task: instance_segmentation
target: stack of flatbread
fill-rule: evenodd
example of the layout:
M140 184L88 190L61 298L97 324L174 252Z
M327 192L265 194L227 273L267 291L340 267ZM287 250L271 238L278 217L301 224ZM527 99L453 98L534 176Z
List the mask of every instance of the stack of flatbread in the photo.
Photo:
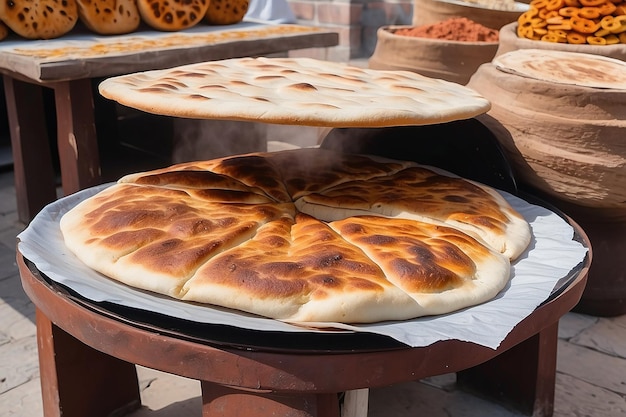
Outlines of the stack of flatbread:
M530 226L507 202L499 192L483 185L414 163L312 148L269 153L260 153L182 164L154 171L128 175L109 188L77 205L62 217L61 228L67 247L88 266L124 284L192 302L225 307L290 322L323 323L368 323L446 313L489 300L505 287L510 277L510 262L524 252L530 241ZM436 123L470 117L487 111L490 103L468 88L412 73L375 71L308 59L246 58L213 62L111 78L99 85L102 94L123 104L151 112L186 117L227 119L324 126L381 126Z

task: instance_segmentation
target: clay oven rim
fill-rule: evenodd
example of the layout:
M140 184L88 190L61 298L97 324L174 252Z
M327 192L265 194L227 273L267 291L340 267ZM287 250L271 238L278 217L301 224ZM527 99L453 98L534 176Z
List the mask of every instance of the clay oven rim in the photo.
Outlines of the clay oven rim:
M475 46L478 47L483 46L491 48L498 45L500 42L474 41L460 41L416 36L396 35L395 32L401 29L411 29L419 26L411 25L394 25L390 26L384 26L378 29L378 37L384 36L400 38L409 42L412 40L416 40L416 42L439 44L442 45L446 44Z

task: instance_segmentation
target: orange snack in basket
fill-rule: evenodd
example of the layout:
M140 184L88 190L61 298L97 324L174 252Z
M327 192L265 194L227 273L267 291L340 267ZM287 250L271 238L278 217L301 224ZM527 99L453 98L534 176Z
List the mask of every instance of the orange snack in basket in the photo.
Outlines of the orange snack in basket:
M587 39L586 38L588 44L593 45L606 45L606 39L602 37L592 36L588 36Z
M558 11L559 15L565 17L572 17L577 15L580 8L572 6L568 6L562 8Z
M597 7L581 7L578 12L578 16L587 19L595 19L600 17L601 13L600 14L600 9Z
M571 44L585 44L588 38L584 35L574 31L572 31L567 34L567 42Z
M575 16L570 19L572 29L582 33L590 34L596 32L600 27L600 25L592 20L583 18L578 16Z
M564 0L549 0L548 5L547 3L546 9L550 11L557 11L561 8L565 6L565 4Z
M608 1L598 6L597 6L600 12L600 15L604 16L611 15L616 9L617 8L613 2Z
M593 7L598 6L604 3L607 0L579 0L582 5L584 6Z
M626 33L626 0L531 0L529 10L521 14L518 20L517 36L533 40L575 44L612 45L618 43L625 43L626 35L620 37L621 33Z

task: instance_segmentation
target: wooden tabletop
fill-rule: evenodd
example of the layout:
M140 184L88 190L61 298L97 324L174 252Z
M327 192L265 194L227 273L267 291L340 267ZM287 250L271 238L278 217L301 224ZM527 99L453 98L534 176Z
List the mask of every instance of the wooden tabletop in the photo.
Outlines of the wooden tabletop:
M42 83L98 77L171 67L208 60L214 60L248 56L258 56L298 49L335 46L338 42L338 34L327 29L289 24L271 24L245 21L235 25L223 26L199 25L187 30L175 32L163 32L145 29L121 36L99 36L90 32L78 30L60 38L42 41L28 41L21 39L7 39L0 44L0 71Z

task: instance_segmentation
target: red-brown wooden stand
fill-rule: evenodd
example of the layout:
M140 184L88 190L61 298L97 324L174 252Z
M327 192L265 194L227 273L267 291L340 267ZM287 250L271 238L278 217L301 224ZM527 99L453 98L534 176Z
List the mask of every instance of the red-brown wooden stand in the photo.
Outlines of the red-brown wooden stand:
M591 254L576 278L560 295L539 307L515 327L496 350L475 344L456 340L442 341L426 347L333 353L297 350L252 350L201 343L170 336L164 333L136 326L129 320L120 320L88 308L46 282L32 265L28 265L18 251L17 259L24 289L36 306L44 417L103 417L120 410L127 411L141 406L134 364L201 381L204 416L244 416L249 417L274 415L336 417L340 415L338 394L351 390L384 386L457 371L462 386L498 401L509 403L534 416L551 416L553 409L558 320L578 302L585 285Z

